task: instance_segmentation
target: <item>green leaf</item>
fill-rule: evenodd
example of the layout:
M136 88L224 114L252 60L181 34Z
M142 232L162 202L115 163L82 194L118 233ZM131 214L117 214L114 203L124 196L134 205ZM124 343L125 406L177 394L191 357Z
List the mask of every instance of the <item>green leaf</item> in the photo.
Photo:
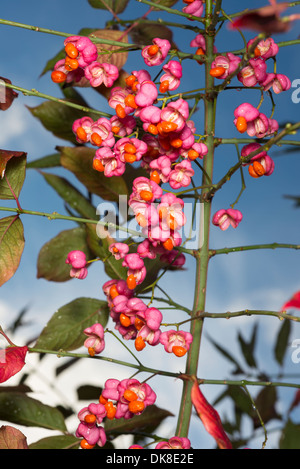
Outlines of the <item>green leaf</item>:
M63 231L46 243L40 250L37 263L37 278L43 278L50 281L61 282L67 281L71 279L70 274L70 265L66 264L65 261L69 252L73 250L81 250L86 254L87 260L91 259L89 250L86 241L85 229L81 227Z
M88 3L94 8L112 11L117 14L122 13L125 9L127 5L129 0L104 0L106 1L98 0L88 0Z
M120 419L108 420L105 423L105 430L108 435L114 435L116 436L125 433L131 433L140 431L152 433L154 429L158 427L164 419L173 415L172 413L164 409L158 407L153 405L147 407L143 413L128 420L124 419Z
M0 287L11 278L15 273L19 266L25 243L23 224L18 216L10 216L0 220Z
M294 449L300 449L300 424L293 423L291 420L288 420L284 428L283 429L282 434L280 440L279 449L283 450Z
M170 8L175 5L178 1L179 0L152 0L154 4L155 3L159 3L157 4ZM156 10L159 10L159 8L154 8L154 12Z
M18 198L20 194L25 179L26 169L26 154L21 152L19 155L14 154L13 156L6 160L1 151L0 152L0 166L2 169L2 179L0 179L0 199L11 200L15 199L14 195Z
M57 153L49 155L46 156L27 163L27 168L34 169L51 168L61 166L60 161L60 153Z
M96 323L100 323L104 327L106 326L109 312L106 301L101 301L97 299L81 297L76 299L60 308L52 317L44 328L35 345L36 348L55 351L61 349L68 351L76 349L82 346L86 337L82 330Z
M120 195L128 195L128 189L125 180L121 177L106 177L104 174L94 170L92 166L93 158L95 154L95 150L85 147L59 147L61 154L61 163L64 168L74 173L80 182L87 188L89 192L99 196L105 200L118 202Z
M122 266L122 260L116 260L113 255L111 255L108 249L110 244L114 243L115 241L101 225L97 226L93 225L86 225L87 241L89 248L95 256L99 257L104 263L104 268L107 275L112 279L127 279L127 269ZM99 237L99 233L104 233L108 236L104 237L104 236Z
M74 436L70 435L57 435L59 436L54 436L43 438L40 440L29 445L29 449L34 449L38 450L45 449L78 449L80 445L80 440Z
M53 430L66 431L65 421L61 413L57 409L44 404L43 403L24 394L20 393L11 393L1 392L0 388L0 420L11 422L21 425L39 427L45 428Z
M253 415L253 409L251 401L248 395L242 387L236 386L228 386L227 390L224 394L224 397L228 396L229 397L234 401L236 409L237 410L242 413L246 413L248 416Z
M171 44L172 49L179 49L173 41L173 34L171 30L166 26L156 23L158 22L154 22L148 21L150 22L145 22L138 24L130 31L130 35L134 43L141 46L146 45L151 45L153 39L159 37L159 38L168 40Z
M72 126L75 120L85 116L89 116L94 119L97 119L97 115L93 113L88 113L59 102L51 101L44 101L43 103L35 107L27 107L33 116L36 117L47 130L53 133L53 135L61 139L69 141L76 144L76 138L72 130ZM65 101L74 102L72 103L79 104L73 100L66 99Z
M243 373L243 371L241 367L237 361L226 349L221 346L211 338L209 336L208 338L209 340L221 354L236 366L235 374Z
M99 386L87 385L82 385L76 390L77 392L77 397L79 400L83 400L88 401L98 400L100 395L101 395L102 390Z
M270 386L262 389L259 393L255 400L256 406L260 414L262 420L265 424L273 419L281 419L280 415L276 411L275 407L277 400L277 391L275 387ZM254 413L254 417L253 420L254 424L254 428L259 428L261 425L258 415Z
M159 273L162 268L162 264L159 257L155 258L157 259L149 259L145 258L144 261L145 266L147 271L146 276L143 282L136 287L135 292L138 293L147 292L151 292L152 285L155 281L157 278Z
M75 210L79 213L82 217L92 219L97 219L96 208L90 203L88 199L81 194L68 180L59 176L53 174L41 172L44 177L46 181L58 194L63 199Z
M254 356L254 350L255 346L257 329L257 325L255 323L253 330L252 337L251 337L249 342L245 341L241 335L242 334L238 334L238 339L244 357L249 367L256 367L256 362Z
M287 320L284 320L278 333L274 351L275 357L278 363L281 365L283 364L283 361L288 344L291 330L291 325L290 321L286 319Z

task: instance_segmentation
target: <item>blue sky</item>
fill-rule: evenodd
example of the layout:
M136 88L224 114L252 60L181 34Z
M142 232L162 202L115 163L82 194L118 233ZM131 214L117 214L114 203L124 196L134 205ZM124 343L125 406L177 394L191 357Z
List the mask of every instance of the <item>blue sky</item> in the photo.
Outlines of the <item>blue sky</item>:
M281 306L300 286L299 252L290 250L261 250L249 252L217 256L210 263L206 310L220 312L249 308L279 310ZM300 244L300 213L284 195L300 195L299 178L300 163L298 151L285 155L283 149L273 147L269 154L275 160L275 170L272 176L254 180L245 171L246 189L236 207L243 212L244 218L238 229L224 232L211 226L211 248L275 242ZM79 296L102 297L101 286L107 280L100 265L91 268L86 282L72 281L62 284L55 284L36 278L36 262L39 249L50 239L64 229L73 228L73 224L30 216L23 216L26 243L19 270L9 282L0 288L0 323L5 328L23 307L28 307L28 320L32 323L23 330L26 338L37 335L56 309ZM1 76L9 78L15 85L59 96L59 89L50 81L50 74L40 77L44 64L62 48L63 38L6 26L0 26L1 40L0 50ZM86 0L54 0L50 3L31 0L25 3L12 0L1 6L1 18L75 34L83 27L102 28L111 15L101 10L94 10ZM26 108L38 105L42 100L20 94L12 107L0 116L0 149L27 151L29 161L53 153L56 145L69 144L48 133ZM232 320L206 320L199 372L203 378L228 378L228 362L220 357L210 345L208 335L235 354L241 354L236 340L238 330L246 338L251 335L255 317ZM27 173L20 200L23 209L64 213L64 205L50 187L46 186L38 173L31 170ZM234 107L247 100L256 105L260 98L260 94L250 90L244 92L224 91L219 99L217 113L217 137L238 137L232 122ZM280 325L279 320L260 318L259 326L258 360L263 370L278 372L273 356L273 344ZM187 305L191 305L192 292L190 288L194 273L194 262L188 258L184 273L173 273L163 279L162 285L174 299ZM288 75L292 82L300 78L299 61L299 46L279 49L277 65L278 72ZM275 117L280 122L298 122L300 104L292 103L292 89L276 97ZM225 145L216 150L214 178L216 182L237 159L235 146ZM240 191L240 178L237 173L214 198L213 209L228 208ZM197 64L185 61L182 90L203 87L203 71ZM219 51L234 50L244 47L239 32L230 32L224 28L217 38L216 44ZM174 40L182 51L190 51L189 44L194 35L191 31L174 30ZM148 7L130 0L127 10L120 16L125 19L143 15ZM145 67L139 52L133 52L124 68L129 71ZM212 439L201 433L201 442L197 441L199 428L193 420L192 431L194 445L201 447L212 445ZM84 92L91 106L107 110L106 104L90 90ZM248 1L227 0L226 13L241 10L249 5ZM299 34L299 22L286 34L272 37L277 41L295 39ZM194 119L200 134L203 129L202 105ZM282 409L287 408L294 392L286 391L283 395ZM153 359L161 360L161 351L153 350L146 358L150 364ZM208 398L212 400L221 390L205 386ZM294 365L287 356L286 366L290 373L297 373L299 365ZM271 111L271 102L266 98L261 109L268 115ZM165 365L177 371L177 365L164 355ZM179 398L180 387L174 382L174 399ZM262 6L264 1L252 0L251 8ZM168 396L160 397L159 405L168 405ZM293 325L293 338L299 338L299 328ZM104 373L115 373L117 369L107 365ZM253 32L245 31L247 40L255 36ZM127 378L127 370L121 369L120 374ZM164 16L157 12L150 18L158 18ZM179 10L184 5L179 1L176 6ZM65 382L60 378L59 384L63 387ZM2 206L14 205L3 201ZM94 373L88 368L95 381ZM177 21L173 16L169 21Z

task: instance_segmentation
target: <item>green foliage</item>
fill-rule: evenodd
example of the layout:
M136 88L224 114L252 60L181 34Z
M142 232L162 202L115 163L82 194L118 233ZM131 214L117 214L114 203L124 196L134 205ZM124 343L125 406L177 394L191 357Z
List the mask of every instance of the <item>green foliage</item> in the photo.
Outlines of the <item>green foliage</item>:
M99 261L104 268L103 283L110 279L127 279L127 269L108 250L116 240L104 223L98 223L97 203L108 202L117 205L121 196L128 197L131 193L133 180L140 176L150 176L145 168L127 164L123 177L108 177L92 168L95 148L79 144L72 130L74 120L87 116L95 120L102 116L111 117L102 110L111 92L103 85L96 87L92 109L81 94L88 84L84 77L77 83L70 83L57 86L64 99L47 100L34 107L27 107L29 111L40 123L44 130L66 143L57 146L54 153L28 162L26 152L0 150L0 199L17 202L16 215L0 218L0 287L12 277L19 267L25 243L19 198L25 179L26 169L37 170L46 184L53 189L53 194L63 201L66 211L76 226L60 232L41 247L37 261L37 278L58 283L74 281L70 276L70 267L65 261L70 250L82 250L89 261ZM248 339L242 331L237 333L236 341L240 352L238 358L231 348L219 343L213 338L208 338L219 357L231 364L231 377L221 382L223 389L213 405L230 403L233 415L224 417L224 427L229 435L234 448L243 447L260 432L275 422L281 427L280 449L299 449L300 425L278 411L279 395L258 348L259 323L255 322ZM125 78L133 72L125 69L129 53L149 44L157 37L171 41L171 58L192 58L193 53L181 54L174 39L174 22L147 19L148 13L136 20L120 20L118 16L126 10L129 0L88 0L89 6L101 12L93 12L101 16L104 9L113 15L104 29L84 28L77 34L90 37L98 47L98 63L108 62L115 65L121 74L113 86L125 86ZM57 378L87 356L86 348L80 353L86 337L82 330L96 323L107 326L110 312L108 302L87 296L77 298L59 308L51 317L36 339L33 347L40 355L40 366L46 353L68 357L54 370ZM0 388L0 419L17 425L37 427L60 433L39 440L29 445L29 449L79 449L80 441L68 427L68 418L76 415L76 410L65 406L52 407L28 395L33 391L26 384L29 375L24 374L18 386ZM135 444L146 444L151 435L154 443L161 439L159 435L161 424L176 414L154 405L130 419L110 420L106 418L103 423L108 440L104 449L114 449L114 439L121 435L131 434ZM216 113L214 93L206 94L202 90L186 99L195 99L194 106L190 106L191 118L199 102L203 98L206 108L203 142L210 143L209 152L212 156L216 144L213 123ZM197 251L188 253L196 258L200 273L197 278L194 310L185 322L192 322L197 328L202 320L199 315L200 299L205 297L206 287L200 280L207 275L208 244ZM163 264L158 255L155 260L145 259L146 278L135 290L135 297L153 294L160 276L174 268L168 264ZM287 354L292 330L291 318L283 320L279 327L272 352L275 363L282 371ZM23 433L0 427L0 449L20 444L26 446ZM78 401L93 401L98 403L102 384L98 386L87 384L76 389ZM198 365L197 356L188 359L187 376L182 368L177 376L184 381L184 389L188 389ZM178 0L153 0L151 11L162 11L175 5ZM63 48L47 61L41 75L53 70L55 63L66 55ZM197 162L203 176L203 181L208 182L212 174L205 160L203 167ZM13 333L21 326L24 311L10 329ZM213 40L216 25L212 25L206 37L207 42ZM252 380L264 385L254 392L249 390ZM183 395L183 408L190 405L190 395ZM186 29L200 33L199 23L194 26L186 25ZM164 101L156 101L164 107L172 97L169 92ZM172 310L176 310L178 305L166 294ZM222 2L207 0L205 5L220 6ZM248 440L243 437L245 420L249 430ZM143 131L140 125L132 136L141 137ZM172 375L170 370L155 371L150 373ZM138 372L147 370L136 358ZM300 403L297 393L290 412ZM209 67L213 58L212 54L202 69ZM129 235L125 242L131 247L134 241ZM299 197L289 196L299 207ZM213 83L207 72L206 85ZM163 70L157 69L156 83ZM233 171L224 178L229 181ZM217 187L211 185L212 195ZM190 419L186 410L185 422ZM204 197L205 205L211 201ZM128 35L133 43L128 45ZM125 345L127 353L131 346ZM242 377L240 381L235 381L236 377ZM115 360L104 357L108 362ZM116 226L122 223L116 219ZM156 366L163 369L163 363Z
M18 268L21 260L25 242L23 224L18 216L11 216L0 219L0 287L13 276Z
M100 0L88 0L89 4L94 8L106 10L111 11L117 14L122 13L125 9L127 5L129 0L105 0L105 3Z
M61 412L55 408L45 404L22 393L10 391L11 392L2 392L0 388L0 419L6 421L20 425L37 427L64 432L66 429L65 420Z
M78 298L59 308L49 321L41 333L35 345L36 348L47 350L59 350L70 351L82 347L86 337L83 330L95 323L101 323L105 328L108 318L108 312L107 303L98 299L88 298Z
M86 240L85 230L82 226L68 230L65 230L61 232L56 236L43 245L39 253L37 264L37 277L56 282L64 282L70 280L70 267L65 261L69 252L73 250L82 250L86 255L88 260L91 258L88 246Z
M115 176L108 178L102 173L95 171L92 166L92 161L95 151L90 148L81 146L79 147L59 147L61 154L61 163L64 168L72 172L77 178L87 189L91 193L100 196L102 199L110 201L118 202L120 195L128 195L128 187L123 177L117 177Z

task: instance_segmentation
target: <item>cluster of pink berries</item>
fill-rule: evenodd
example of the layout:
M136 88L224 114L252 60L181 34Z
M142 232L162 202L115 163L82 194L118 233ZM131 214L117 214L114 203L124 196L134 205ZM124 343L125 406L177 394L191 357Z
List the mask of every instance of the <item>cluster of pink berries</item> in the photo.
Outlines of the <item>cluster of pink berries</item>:
M155 447L155 449L162 449L166 450L175 449L190 449L191 447L191 443L189 439L184 437L179 437L175 436L173 437L172 437L168 440L159 442ZM142 446L138 445L132 445L128 448L131 449L144 449Z
M86 449L91 449L96 445L103 447L107 440L105 430L101 424L105 418L110 420L123 418L130 419L136 415L140 415L149 405L153 405L156 400L156 394L147 383L141 383L135 379L125 379L121 381L114 379L108 379L105 383L104 387L99 398L99 402L90 404L79 411L78 416L80 422L76 431L76 436L81 439L81 448Z
M110 280L104 284L103 290L107 298L111 317L115 323L115 327L125 340L134 340L136 350L139 351L143 350L147 344L153 346L158 344L162 344L168 353L173 353L178 357L184 356L189 349L192 340L192 336L189 332L178 330L169 330L165 332L161 332L161 324L163 317L161 311L154 307L149 307L140 299L133 295L133 290L128 287L128 283L123 280Z
M119 73L118 69L114 64L102 63L97 62L98 54L97 48L88 37L72 36L65 39L64 43L66 56L65 58L60 60L55 64L54 69L51 75L52 80L56 83L63 83L78 82L83 78L87 79L92 87L97 87L103 84L108 87L112 86L115 80L119 77Z
M252 87L258 85L262 91L269 91L271 88L276 95L291 88L291 82L288 77L282 74L272 73L267 73L267 60L276 56L279 50L279 48L272 38L268 38L259 42L254 49L254 58L250 59L248 64L239 71L237 75L238 80L246 87ZM238 106L234 112L234 124L240 133L246 133L251 137L259 139L273 135L278 131L279 127L278 123L275 119L269 118L250 103L246 102ZM241 157L246 159L253 151L258 153L242 166L248 166L248 171L251 177L256 178L263 176L268 176L272 174L274 170L274 162L266 151L257 152L262 146L258 143L251 143L242 148L241 153ZM221 55L217 55L211 67L210 74L214 77L220 79L225 79L231 74L236 72L241 62L241 59L228 52L225 56ZM223 209L216 212L213 217L212 223L225 231L231 224L235 229L241 221L243 217L242 213L238 210L232 208L227 210ZM249 41L247 45L247 51L251 48L256 41L255 37ZM197 43L201 44L199 38Z
M161 184L168 184L175 190L189 186L194 173L192 163L197 158L203 159L208 151L206 144L195 140L195 125L189 118L188 102L181 98L175 100L167 96L162 107L157 106L159 93L163 94L179 88L182 75L181 61L172 59L163 65L171 48L170 41L154 37L152 44L142 49L142 56L146 65L150 67L162 65L163 73L158 84L152 81L150 73L144 69L132 71L126 78L124 87L112 87L119 74L114 65L97 63L97 49L88 38L75 37L65 40L66 59L58 62L52 75L54 82L78 81L84 76L92 86L104 85L111 89L108 104L116 113L109 119L103 117L94 122L89 116L74 121L73 131L79 144L89 143L97 147L92 165L96 171L103 172L106 177L121 176L126 171L126 165L138 162L150 177L137 177L134 181L128 203L145 238L132 253L127 243L115 242L109 246L110 254L127 269L127 280L114 279L107 281L103 287L115 328L125 340L134 340L136 351L142 351L147 344L153 346L161 343L166 351L180 357L186 354L193 339L190 333L177 330L161 331L162 313L156 308L148 306L134 294L137 286L143 283L147 273L144 260L159 257L161 261L180 267L185 263L185 257L177 248L183 243L180 230L186 223L183 200L171 192L163 193ZM77 430L77 436L82 437L82 447L104 446L106 440L104 429L100 425L104 418L130 418L141 413L146 406L155 403L156 396L148 384L133 379L120 381L110 378L105 384L99 404L92 404L79 412L80 423ZM245 87L259 85L265 92L273 88L275 94L290 88L291 84L286 76L267 72L266 60L277 55L278 47L271 38L258 43L254 51L255 57L236 75ZM266 116L249 103L243 103L234 110L234 124L240 133L247 132L251 137L262 138L278 131L278 122ZM257 142L243 147L241 154L249 168L250 176L257 177L273 174L274 163L264 150L248 161L247 157L261 147ZM240 67L241 59L233 54L219 55L215 49L216 56L210 72L214 78L225 79ZM84 344L91 356L101 353L105 347L104 330L100 324L95 324L84 331L87 338ZM213 216L212 223L225 231L231 224L235 229L243 218L242 213L234 209L221 209ZM71 265L70 276L83 279L87 276L87 263L85 255L80 251L71 251L65 262ZM175 437L166 442L159 443L156 448L190 448L189 440ZM203 5L201 0L187 0L184 12L198 17L202 15ZM196 55L205 55L205 38L199 33L190 43L190 47L197 47ZM248 49L253 44L253 40L248 42Z

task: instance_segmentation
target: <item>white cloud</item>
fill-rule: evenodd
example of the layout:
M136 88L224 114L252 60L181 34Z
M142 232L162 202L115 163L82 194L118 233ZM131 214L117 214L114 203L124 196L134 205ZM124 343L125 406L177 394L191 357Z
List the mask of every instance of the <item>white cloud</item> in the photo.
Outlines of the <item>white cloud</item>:
M2 149L10 145L16 138L20 138L20 136L25 135L25 132L29 129L30 123L28 120L28 112L23 104L17 101L16 99L10 109L6 111L4 115L2 112L0 139L0 145Z

